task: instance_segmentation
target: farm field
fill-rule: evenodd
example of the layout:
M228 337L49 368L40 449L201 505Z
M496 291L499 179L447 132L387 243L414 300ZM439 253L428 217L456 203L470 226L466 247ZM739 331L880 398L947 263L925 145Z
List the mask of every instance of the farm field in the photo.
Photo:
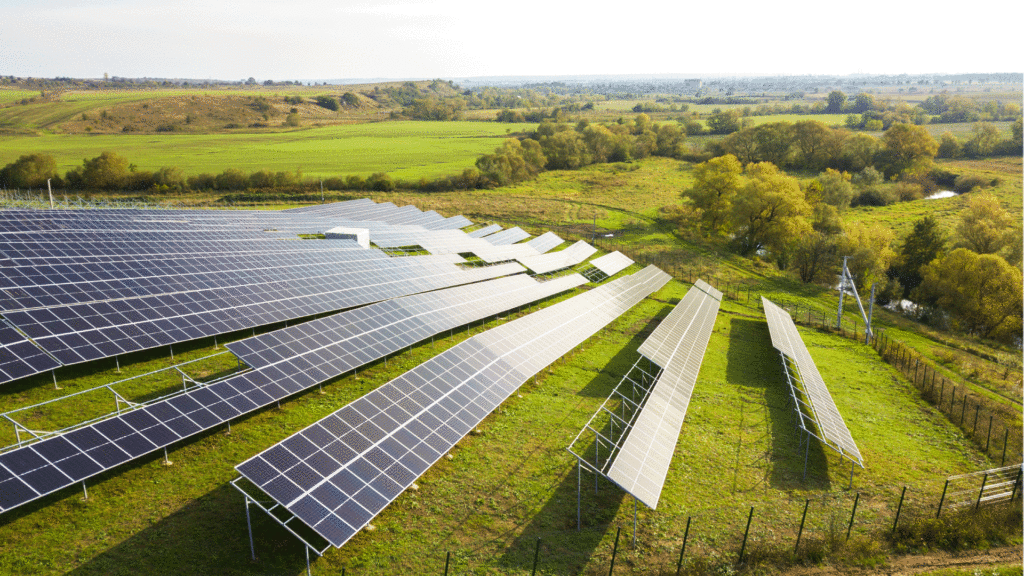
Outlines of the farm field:
M510 132L530 129L532 125L473 122L390 121L299 129L281 132L251 133L181 134L166 135L152 134L13 136L0 140L0 165L15 161L21 154L44 153L53 156L61 173L80 165L83 159L97 156L104 151L113 151L127 158L141 170L155 170L163 166L179 166L185 174L218 173L227 168L236 168L246 172L262 170L295 172L299 168L306 177L327 177L354 174L367 176L375 172L386 172L393 177L415 179L455 174L474 166L477 156L492 152Z

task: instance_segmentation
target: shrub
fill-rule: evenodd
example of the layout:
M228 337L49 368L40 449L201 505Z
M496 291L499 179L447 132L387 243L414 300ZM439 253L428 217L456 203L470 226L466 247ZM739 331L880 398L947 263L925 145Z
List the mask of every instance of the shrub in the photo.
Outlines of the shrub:
M902 202L917 200L924 198L923 188L920 184L909 182L900 182L895 185L894 192L897 199Z
M981 176L974 174L964 174L956 177L953 186L953 190L958 193L964 193L972 191L975 187L985 187L990 182Z
M878 188L872 187L865 190L851 200L851 207L864 206L884 206L889 205L892 201L890 196L881 191Z
M852 183L858 186L873 186L883 182L883 175L876 169L872 166L867 166L861 171L852 176Z
M325 95L321 95L316 98L316 104L326 109L333 111L339 110L340 106L338 101L334 97Z
M395 183L391 177L385 173L373 173L366 181L366 185L368 189L376 191L391 191L395 189Z
M202 173L197 175L188 177L187 182L188 188L194 190L207 190L215 188L216 179L215 175L208 173Z

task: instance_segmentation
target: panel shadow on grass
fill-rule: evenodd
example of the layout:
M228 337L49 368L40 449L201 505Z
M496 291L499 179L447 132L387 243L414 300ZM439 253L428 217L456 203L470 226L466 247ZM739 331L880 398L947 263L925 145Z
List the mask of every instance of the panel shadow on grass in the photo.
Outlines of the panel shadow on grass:
M765 468L765 482L778 489L828 489L830 484L828 476L828 459L820 442L812 437L809 444L801 445L802 432L795 427L796 422L788 387L783 375L780 355L772 345L767 322L733 317L731 323L726 373L728 382L741 387L741 400L764 413L762 437L767 439L768 449L751 462L743 462L743 421L739 423L736 467L757 465L759 459L764 461L761 465ZM807 477L803 476L805 455L807 462Z
M243 496L229 484L224 484L98 555L68 574L73 576L135 574L161 575L254 574L304 574L306 569L304 547L299 541L255 506L250 509L257 562L251 559Z

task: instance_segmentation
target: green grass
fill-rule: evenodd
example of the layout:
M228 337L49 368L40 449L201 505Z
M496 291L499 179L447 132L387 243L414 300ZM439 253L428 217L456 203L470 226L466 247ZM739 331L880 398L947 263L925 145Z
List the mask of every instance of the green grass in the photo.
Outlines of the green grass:
M249 173L262 169L293 172L300 167L306 177L326 177L354 174L368 175L377 172L386 172L396 178L418 179L455 174L474 166L476 158L497 148L510 131L529 129L530 125L473 122L389 121L382 122L300 129L284 132L159 135L66 135L14 136L0 140L0 165L8 164L24 153L45 153L54 157L60 172L81 165L83 159L97 156L104 151L113 151L127 158L142 170L155 170L163 166L178 166L188 175L220 172L227 168L237 168Z

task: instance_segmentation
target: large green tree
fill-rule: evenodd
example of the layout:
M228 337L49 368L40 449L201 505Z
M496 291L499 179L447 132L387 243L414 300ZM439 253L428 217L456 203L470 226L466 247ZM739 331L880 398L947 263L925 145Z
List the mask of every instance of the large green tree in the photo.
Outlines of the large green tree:
M735 197L731 216L738 251L743 255L750 255L762 249L767 249L780 256L789 245L803 234L809 233L811 227L806 218L811 214L811 207L807 202L797 180L781 172L774 164L764 162L746 166L747 182Z
M903 289L902 298L908 298L912 290L922 283L921 269L943 254L946 243L946 238L942 233L935 218L931 216L927 216L914 223L913 229L906 236L897 250L894 264L890 268L888 274L891 278L898 280Z
M924 127L910 124L898 123L893 125L881 136L885 148L880 155L880 167L888 178L900 173L925 166L934 158L938 150L938 145L934 139Z
M683 194L684 198L689 198L700 211L700 217L705 229L710 233L717 233L728 221L732 208L732 202L741 186L742 165L734 155L727 155L714 158L694 166L694 186Z
M52 156L41 154L29 154L20 156L16 161L9 164L0 169L0 186L11 188L33 188L46 186L46 179L57 178L56 163Z
M968 195L968 205L960 211L956 232L956 246L966 248L978 254L995 254L1012 243L1020 241L1019 231L1014 228L1015 220L1000 204L997 198L989 193L975 192Z
M829 93L825 109L825 113L832 114L838 114L843 111L843 107L846 101L847 97L842 91L836 90Z
M1021 331L1022 303L1022 270L1008 264L1001 257L989 254L977 254L964 248L959 248L924 267L922 271L923 280L918 293L920 300L931 303L950 313L958 327L982 337L1010 341L1019 339Z

